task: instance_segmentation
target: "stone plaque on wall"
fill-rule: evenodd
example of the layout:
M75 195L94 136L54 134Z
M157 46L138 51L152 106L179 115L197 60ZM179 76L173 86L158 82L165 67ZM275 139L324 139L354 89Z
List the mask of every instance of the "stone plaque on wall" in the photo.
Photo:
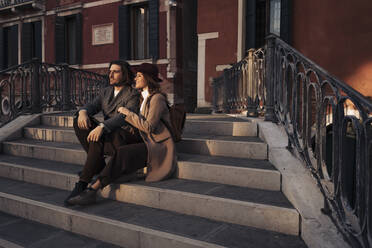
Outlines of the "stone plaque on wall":
M64 5L74 3L74 0L61 0L57 1L58 5Z
M92 28L92 45L112 44L113 42L114 44L113 23L108 23L110 24L93 25Z

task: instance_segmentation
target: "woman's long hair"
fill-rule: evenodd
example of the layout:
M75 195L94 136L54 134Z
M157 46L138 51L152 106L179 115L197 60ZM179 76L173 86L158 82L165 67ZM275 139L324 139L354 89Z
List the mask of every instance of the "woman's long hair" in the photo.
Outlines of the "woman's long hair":
M162 94L165 98L168 105L169 107L169 102L166 94L161 91L159 83L155 81L152 77L144 73L142 73L144 78L146 81L148 86L149 94L152 95L157 93Z

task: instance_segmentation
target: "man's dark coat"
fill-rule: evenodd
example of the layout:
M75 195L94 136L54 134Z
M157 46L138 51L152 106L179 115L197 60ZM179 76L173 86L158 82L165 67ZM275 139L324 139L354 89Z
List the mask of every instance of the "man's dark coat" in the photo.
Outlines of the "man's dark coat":
M93 116L101 111L103 112L105 129L104 130L105 133L113 131L118 128L131 129L130 125L126 122L124 116L120 113L117 112L119 107L125 107L138 114L139 110L140 95L138 91L133 88L128 84L125 84L121 91L120 91L116 97L114 95L114 86L109 86L103 89L100 93L94 100L92 103L88 103L81 109L86 109L89 116Z

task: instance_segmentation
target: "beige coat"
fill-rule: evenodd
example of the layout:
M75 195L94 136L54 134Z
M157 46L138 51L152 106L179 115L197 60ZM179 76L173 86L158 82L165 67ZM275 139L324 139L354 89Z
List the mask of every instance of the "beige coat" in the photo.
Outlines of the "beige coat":
M139 115L135 113L131 112L126 116L125 120L135 127L139 129L141 135L148 149L148 156L147 161L148 171L146 181L149 182L159 181L167 178L172 175L176 167L176 154L175 145L170 133L162 121L163 120L167 122L170 126L170 116L165 97L161 94L157 93L149 96L150 102L147 102Z

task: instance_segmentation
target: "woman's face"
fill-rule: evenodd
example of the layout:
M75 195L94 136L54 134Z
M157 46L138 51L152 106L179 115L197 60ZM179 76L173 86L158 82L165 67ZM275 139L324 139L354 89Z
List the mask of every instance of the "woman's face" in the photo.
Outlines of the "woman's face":
M141 72L137 72L135 79L136 85L135 83L135 88L138 89L142 89L146 87L147 85L147 83L142 73Z

